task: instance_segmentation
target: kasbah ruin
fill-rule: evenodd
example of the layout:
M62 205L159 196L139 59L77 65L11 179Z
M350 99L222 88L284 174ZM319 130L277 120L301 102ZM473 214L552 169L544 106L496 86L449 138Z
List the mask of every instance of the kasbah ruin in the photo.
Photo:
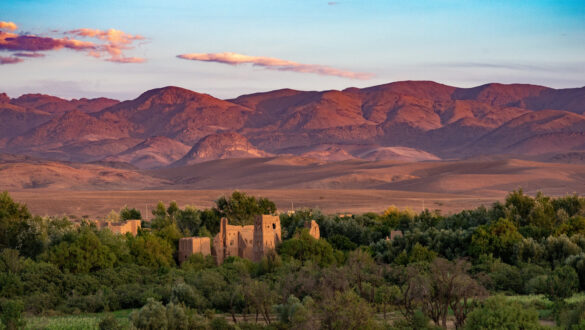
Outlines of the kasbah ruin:
M183 262L193 254L200 253L203 255L214 255L217 264L221 264L228 257L234 256L258 262L271 251L275 250L276 246L282 241L280 220L278 216L270 215L257 215L255 219L254 225L241 226L229 225L227 218L221 218L220 231L214 238L212 246L209 237L195 237L181 238L179 241L179 252L178 256L179 262ZM313 220L304 225L309 229L309 233L315 238L319 240L320 234L319 228L316 222Z
M205 256L210 255L214 256L217 264L222 264L227 257L235 256L257 262L271 251L275 250L277 245L282 241L281 232L280 217L273 215L257 215L254 224L245 226L230 225L227 218L221 218L220 231L214 238L212 245L209 237L188 237L179 239L178 254L178 259L181 264L193 254L200 253ZM131 235L136 236L141 225L141 220L128 220L124 222L116 223L101 221L94 222L99 229L106 228L110 229L113 233L122 234L130 233ZM316 221L305 222L305 227L309 230L309 234L316 239L320 239L320 230Z

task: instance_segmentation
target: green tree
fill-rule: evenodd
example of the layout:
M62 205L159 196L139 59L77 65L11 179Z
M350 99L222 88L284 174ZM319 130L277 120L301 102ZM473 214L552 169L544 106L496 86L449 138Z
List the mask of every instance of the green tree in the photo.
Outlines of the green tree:
M489 225L480 226L473 235L470 248L470 253L476 257L485 254L492 254L496 257L498 257L507 262L511 262L514 255L514 249L516 244L520 242L523 238L512 221L501 217L499 220Z
M175 218L178 226L181 231L187 236L195 236L199 234L202 224L201 212L198 210L190 206L186 206L184 210L180 210L176 212Z
M189 329L189 318L183 306L179 304L175 304L171 302L166 307L167 329L172 330L178 330Z
M120 212L120 218L122 221L131 220L141 220L142 218L140 211L134 208L130 209L126 205Z
M261 197L257 199L253 196L250 196L243 192L234 191L230 197L221 196L216 202L216 206L215 209L220 216L229 218L231 224L238 225L250 225L254 223L256 215L261 214L274 214L276 211L276 206L272 201Z
M1 323L9 330L14 330L24 328L26 322L22 317L22 313L24 309L24 305L21 301L13 300L4 300L0 305L1 310L0 317Z
M397 300L400 295L400 288L394 285L390 286L385 284L376 289L375 295L375 299L376 303L383 305L383 316L385 320L386 318L387 305L390 305Z
M146 305L139 310L135 311L131 314L131 320L134 327L138 329L153 330L164 329L168 329L168 322L166 313L166 309L161 302L156 301L151 298L149 298Z
M330 244L323 240L317 240L310 235L307 229L303 229L297 237L283 242L278 248L278 252L284 259L289 258L293 258L304 262L311 261L322 266L329 265L336 261L334 251Z
M118 330L122 329L122 327L112 313L107 315L102 319L98 325L99 329L102 330Z
M135 238L129 239L130 249L130 253L133 257L136 263L136 264L153 268L164 267L169 267L174 265L173 254L173 249L168 241L149 233L146 233Z
M563 266L555 269L551 275L547 277L546 286L549 289L546 295L549 300L554 301L560 301L567 298L571 297L578 289L579 281L578 276L576 272L572 267L568 266Z
M527 308L516 302L506 300L506 298L501 296L497 296L488 299L478 308L469 314L465 327L465 329L473 330L486 329L540 329L537 312L531 308Z
M321 305L322 317L322 326L326 329L372 329L376 326L373 320L373 312L369 304L358 296L353 290L349 290L342 292L336 292L334 296L330 299L325 300Z
M83 227L79 234L75 236L73 242L63 241L50 249L46 259L50 262L56 265L61 269L76 273L86 273L97 270L107 268L112 268L117 259L116 256L108 247L103 245L94 231L87 227Z
M529 224L529 217L535 204L534 199L524 194L522 189L512 191L506 198L505 205L507 209L508 214L510 215L510 219L514 222L516 226L524 226Z
M40 217L32 217L26 205L17 203L11 198L7 192L0 193L0 249L8 248L17 249L24 256L31 257L35 257L42 252L45 246L45 241L43 236L46 236L45 223Z
M280 322L286 324L291 329L318 329L319 327L318 321L314 314L315 304L313 300L309 295L305 297L302 302L293 295L290 295L285 304L276 305L275 309L278 315Z

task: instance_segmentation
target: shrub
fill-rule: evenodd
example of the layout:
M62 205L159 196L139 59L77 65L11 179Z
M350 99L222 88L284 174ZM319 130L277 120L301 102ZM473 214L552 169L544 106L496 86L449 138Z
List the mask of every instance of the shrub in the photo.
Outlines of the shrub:
M536 311L532 309L527 309L517 302L507 301L503 296L496 296L486 300L483 305L470 313L467 320L465 328L468 329L539 329L538 316Z
M0 320L6 329L10 330L24 328L26 323L22 317L22 313L24 309L24 305L21 301L15 300L5 300L0 305L1 309Z
M98 325L100 330L117 330L122 328L116 318L113 315L109 314L103 319L102 319Z
M140 310L136 311L131 314L131 320L133 325L138 329L154 330L159 329L164 329L168 327L168 325L165 307L161 303L150 298L145 306L143 306Z

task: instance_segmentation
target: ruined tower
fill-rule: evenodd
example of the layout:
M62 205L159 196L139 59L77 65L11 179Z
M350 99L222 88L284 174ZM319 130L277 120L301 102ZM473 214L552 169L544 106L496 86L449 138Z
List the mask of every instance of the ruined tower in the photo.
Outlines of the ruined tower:
M320 229L316 221L314 220L309 221L311 222L307 221L305 222L304 227L308 229L309 229L309 234L316 239L319 239L320 237Z
M254 230L253 261L259 261L270 251L275 249L277 244L281 243L281 231L280 220L278 216L268 215L258 215L255 220Z

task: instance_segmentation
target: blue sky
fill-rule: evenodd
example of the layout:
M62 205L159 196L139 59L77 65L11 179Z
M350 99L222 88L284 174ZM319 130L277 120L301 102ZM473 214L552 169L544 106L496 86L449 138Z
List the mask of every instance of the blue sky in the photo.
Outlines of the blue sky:
M363 87L401 80L430 80L466 88L490 82L539 84L559 88L585 86L585 1L499 1L477 0L387 1L340 0L336 2L291 0L251 1L247 0L143 1L58 1L8 0L0 2L0 21L16 23L19 28L14 33L63 38L65 32L83 28L105 30L112 28L145 38L131 43L122 56L145 59L144 63L117 63L90 56L85 52L65 48L41 52L47 56L40 58L23 58L21 63L0 65L0 89L13 97L30 92L41 92L69 98L103 96L125 99L133 98L147 89L170 85L176 85L223 98L286 87L307 90L341 89L352 86ZM293 62L306 69L283 69L249 64L229 65L224 61L188 60L176 58L182 53L234 53ZM315 73L321 66L347 72L370 74L368 80ZM0 51L0 56L9 57L12 51ZM93 39L75 37L80 40L97 41ZM308 69L303 65L318 65Z

